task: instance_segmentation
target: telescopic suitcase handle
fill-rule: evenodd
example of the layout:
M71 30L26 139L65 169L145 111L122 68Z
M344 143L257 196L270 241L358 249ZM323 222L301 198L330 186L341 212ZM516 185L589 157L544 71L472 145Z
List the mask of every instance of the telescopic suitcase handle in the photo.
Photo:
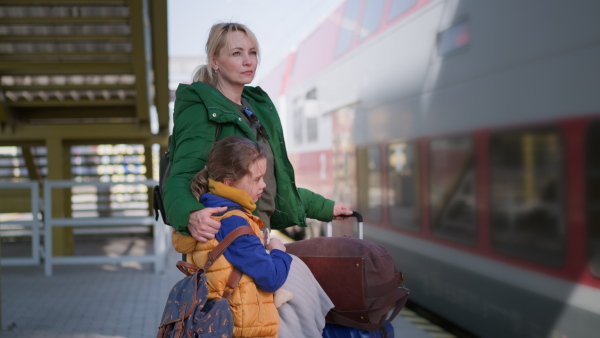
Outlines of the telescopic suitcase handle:
M357 218L358 226L358 237L359 239L363 239L363 219L362 215L358 212L353 210L352 214L348 215L342 215L337 217L349 218L351 217L355 217ZM332 222L328 222L326 228L326 236L328 237L332 237Z

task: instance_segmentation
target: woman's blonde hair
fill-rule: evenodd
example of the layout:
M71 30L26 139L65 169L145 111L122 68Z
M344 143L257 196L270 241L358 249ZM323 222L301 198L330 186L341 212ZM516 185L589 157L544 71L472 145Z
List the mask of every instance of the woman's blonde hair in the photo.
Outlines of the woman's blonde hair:
M230 22L231 23L219 23L212 26L209 35L206 45L207 64L199 67L195 72L193 79L194 82L200 81L215 87L218 79L215 72L210 65L212 60L217 57L218 57L223 47L229 46L229 33L236 31L240 31L246 34L253 44L259 61L260 61L260 54L258 41L255 35L249 28L242 24Z
M208 178L223 183L226 177L234 181L237 181L249 173L250 166L257 160L267 158L267 154L262 146L251 140L243 137L235 136L231 136L223 139L216 143L214 147L210 150L205 167L199 172L195 176L192 180L190 186L193 195L198 201L204 193L208 192Z

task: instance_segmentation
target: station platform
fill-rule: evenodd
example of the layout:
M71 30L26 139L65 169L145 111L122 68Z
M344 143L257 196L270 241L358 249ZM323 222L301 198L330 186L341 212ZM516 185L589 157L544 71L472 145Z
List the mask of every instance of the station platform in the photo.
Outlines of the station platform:
M164 273L156 274L151 264L138 262L103 265L55 265L53 276L45 277L43 266L5 266L1 268L0 279L2 328L0 337L13 338L19 337L42 338L140 338L155 337L166 299L172 286L184 276L174 265L181 256L169 248L166 258L166 268ZM396 337L421 338L449 338L453 337L405 308L393 322ZM138 252L143 255L151 245L150 238L143 239L139 236L104 238L100 240L86 240L81 250L103 251L108 255ZM5 256L10 247L3 242L2 252Z

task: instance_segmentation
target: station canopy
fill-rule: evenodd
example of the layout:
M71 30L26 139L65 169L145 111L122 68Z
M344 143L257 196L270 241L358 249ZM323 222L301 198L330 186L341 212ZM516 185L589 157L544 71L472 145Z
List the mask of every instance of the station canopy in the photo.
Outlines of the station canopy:
M168 134L169 110L167 23L167 0L0 0L0 145L18 144L22 142L41 141L50 137L59 137L73 141L91 139L104 141L133 139L137 142L145 143L154 139L162 143Z

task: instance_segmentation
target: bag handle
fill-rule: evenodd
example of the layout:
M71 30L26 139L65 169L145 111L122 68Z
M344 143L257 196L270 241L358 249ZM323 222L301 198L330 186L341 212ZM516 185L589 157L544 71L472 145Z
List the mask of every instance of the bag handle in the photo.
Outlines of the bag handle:
M191 276L192 274L189 270L189 269L198 270L196 271L201 270L201 268L197 266L187 262L182 261L178 261L176 264L177 268L183 273L188 276Z

